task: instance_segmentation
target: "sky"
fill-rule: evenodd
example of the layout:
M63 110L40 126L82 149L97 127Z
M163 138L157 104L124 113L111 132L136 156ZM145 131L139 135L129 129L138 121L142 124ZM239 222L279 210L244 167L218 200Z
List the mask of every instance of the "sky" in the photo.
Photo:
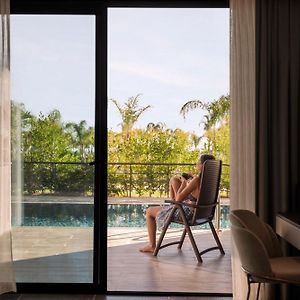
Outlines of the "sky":
M179 113L181 106L188 101L197 99L207 102L229 93L229 9L177 9L145 8L110 8L108 14L108 99L116 99L121 105L130 97L140 94L140 106L152 105L140 118L135 127L142 128L149 123L165 123L168 128L180 128L186 131L200 132L204 112L198 110L189 114L185 121ZM40 112L47 113L54 109L60 109L64 121L74 121L87 120L89 125L94 125L95 55L95 16L11 16L11 53L12 99L25 104L26 108L36 114ZM108 128L119 131L121 119L116 107L109 100L108 119Z

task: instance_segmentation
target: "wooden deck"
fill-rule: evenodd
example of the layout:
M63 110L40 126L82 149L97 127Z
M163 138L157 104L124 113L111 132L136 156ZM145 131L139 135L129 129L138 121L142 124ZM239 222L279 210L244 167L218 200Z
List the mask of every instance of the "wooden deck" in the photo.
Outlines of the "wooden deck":
M160 250L158 257L154 257L150 254L141 253L137 250L144 245L147 240L147 234L144 228L109 228L108 243L108 291L138 291L161 292L188 292L211 293L232 293L231 279L230 230L225 230L219 234L226 253L223 257L218 251L213 251L203 255L203 264L198 264L188 239L188 237L181 251L177 250L176 245ZM92 228L19 227L13 229L13 247L17 281L22 282L71 282L76 283L92 281L92 261L93 257L92 248ZM195 231L195 237L200 250L215 244L210 232L203 230ZM168 236L172 238L180 235L181 231L173 229Z
M233 297L208 297L190 296L192 297L182 296L152 296L122 295L104 295L82 294L5 294L0 296L0 300L229 300Z
M198 264L192 248L187 237L182 250L178 250L176 246L172 246L162 249L156 258L152 254L140 253L137 250L145 243L141 242L142 237L135 239L140 243L110 247L108 250L108 291L124 291L177 292L221 293L232 293L231 270L230 233L228 230L220 233L220 238L226 253L223 257L219 251L212 251L203 255L203 264ZM200 251L208 247L215 245L211 234L207 231L196 231L195 236ZM170 235L179 236L181 232L177 230Z

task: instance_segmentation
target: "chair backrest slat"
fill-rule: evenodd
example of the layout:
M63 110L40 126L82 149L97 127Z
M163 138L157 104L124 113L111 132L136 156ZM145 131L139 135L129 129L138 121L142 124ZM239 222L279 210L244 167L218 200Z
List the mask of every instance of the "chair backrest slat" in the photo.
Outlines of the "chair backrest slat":
M222 161L220 160L208 160L204 162L202 173L200 177L200 191L199 196L197 200L197 205L209 205L214 204L218 201L219 191L221 173ZM214 216L215 206L208 208L195 209L193 220L192 222L195 223L199 219L207 219L212 220Z

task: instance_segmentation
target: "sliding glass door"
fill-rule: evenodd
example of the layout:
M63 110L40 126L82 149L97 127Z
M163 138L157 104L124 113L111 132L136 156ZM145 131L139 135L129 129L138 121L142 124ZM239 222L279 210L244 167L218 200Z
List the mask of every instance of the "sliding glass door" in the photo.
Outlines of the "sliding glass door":
M108 184L107 287L109 291L224 293L231 293L231 282L229 246L230 241L228 216L229 210L229 19L229 10L225 8L160 8L114 7L108 9L108 176ZM169 198L169 179L183 173L198 174L195 164L200 154L209 153L223 161L220 205L214 221L227 252L226 256L220 258L218 253L206 254L203 259L203 265L198 265L190 240L186 238L181 251L175 246L166 248L159 252L158 257L154 257L152 252L160 233L156 229L154 214L165 205L165 200ZM195 239L201 250L211 247L213 240L207 226L193 228ZM179 242L184 226L171 224L164 242ZM222 285L211 285L216 279Z
M13 255L19 292L26 291L66 292L91 291L99 293L133 291L141 293L150 292L228 292L231 286L226 290L207 290L205 284L202 290L195 286L181 287L176 277L186 265L185 256L167 252L165 263L148 254L138 252L148 241L145 213L148 206L161 205L168 196L168 179L178 172L192 172L201 147L199 125L207 112L192 112L187 123L178 111L190 99L212 100L227 94L227 61L219 61L226 53L228 40L226 34L228 11L213 11L206 16L193 6L228 7L228 1L174 2L167 1L155 2L156 7L150 8L154 2L141 1L139 8L136 1L90 1L54 0L49 2L28 0L25 4L17 0L12 0L11 32L12 192L12 219ZM122 119L122 108L131 102L138 118L131 124ZM205 67L202 53L203 48L215 57ZM209 27L216 23L221 35L210 34ZM200 274L191 255L188 261L191 269ZM180 260L175 269L169 268L174 257ZM179 234L178 228L171 228L172 238ZM198 34L202 27L204 39ZM211 277L201 276L211 283ZM199 241L204 231L199 230ZM190 253L188 243L185 253ZM226 20L220 27L219 20ZM230 278L228 271L223 277ZM171 281L164 284L166 278Z
M12 217L13 255L17 282L54 283L93 283L94 178L94 165L89 164L94 158L95 81L95 16L45 15L24 15L11 17L11 49L12 99L11 103L12 113Z

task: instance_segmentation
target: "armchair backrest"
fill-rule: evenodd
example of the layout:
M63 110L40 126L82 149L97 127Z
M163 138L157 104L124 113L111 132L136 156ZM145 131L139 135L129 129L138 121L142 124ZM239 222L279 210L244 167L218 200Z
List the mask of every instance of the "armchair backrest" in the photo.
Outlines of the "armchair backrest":
M232 225L245 228L249 230L255 234L262 242L270 258L274 257L278 257L282 256L282 253L280 245L275 233L270 226L261 220L256 214L249 210L239 209L231 211L231 212L229 217Z
M214 205L210 207L204 208L196 208L194 214L193 219L193 223L200 219L205 219L212 220L214 216L216 206L214 204L216 204L218 199L219 193L220 179L221 175L222 161L220 160L208 160L204 162L203 167L200 178L200 191L199 196L197 200L197 205Z
M260 239L252 232L245 228L233 225L231 227L231 233L236 247L241 261L242 266L244 270L252 275L273 277L274 276L270 265L268 253Z

